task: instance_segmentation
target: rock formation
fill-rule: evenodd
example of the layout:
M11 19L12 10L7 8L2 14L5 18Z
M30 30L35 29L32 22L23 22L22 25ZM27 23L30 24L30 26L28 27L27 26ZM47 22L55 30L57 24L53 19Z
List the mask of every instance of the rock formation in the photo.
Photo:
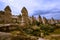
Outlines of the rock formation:
M0 23L4 23L5 19L3 18L5 18L5 14L4 11L0 11Z
M5 6L7 7L3 10L5 11L0 11L0 20L1 18L0 23L11 23L12 18L10 17L12 16L10 7L9 6Z
M11 16L12 18L11 10L9 6L6 6L4 10L5 14L5 23L11 23L12 19Z
M42 19L40 15L39 14L38 20L40 24L42 23Z
M15 16L17 15L12 15L11 12L12 12L9 6L6 6L4 10L5 11L0 11L0 23L6 23L4 24L13 23L17 23L18 24L19 22L19 26L21 23L21 25L25 25L26 26L30 24L34 24L32 25L38 24L36 22L40 23L40 24L44 23L42 24L49 24L47 23L52 24L58 23L58 21L53 19L53 18L49 20L44 17L43 16L43 20L39 14L38 21L34 16L30 17L28 16L28 12L26 8L24 6L21 11L22 15L19 15ZM12 21L13 21L13 22L12 23Z
M48 22L48 21L44 16L43 18L43 24L47 24Z
M55 24L55 21L53 17L51 20L51 24Z
M32 17L32 25L35 25L36 23L36 19L33 15Z
M21 23L22 19L22 15L20 15L22 14L18 15L18 22Z
M21 11L22 15L22 24L26 25L30 24L28 22L28 12L26 8L24 6Z

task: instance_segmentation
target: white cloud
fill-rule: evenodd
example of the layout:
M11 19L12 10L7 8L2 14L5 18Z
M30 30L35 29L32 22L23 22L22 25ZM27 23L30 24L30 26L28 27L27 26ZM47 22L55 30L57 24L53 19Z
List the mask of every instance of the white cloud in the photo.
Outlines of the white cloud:
M11 8L13 12L13 14L16 13L14 14L18 13L19 15L19 12L22 13L20 12L23 6L25 6L29 12L29 13L32 12L33 12L33 11L37 5L36 1L35 3L34 0L0 0L1 1L5 3L6 3L6 7L8 4Z

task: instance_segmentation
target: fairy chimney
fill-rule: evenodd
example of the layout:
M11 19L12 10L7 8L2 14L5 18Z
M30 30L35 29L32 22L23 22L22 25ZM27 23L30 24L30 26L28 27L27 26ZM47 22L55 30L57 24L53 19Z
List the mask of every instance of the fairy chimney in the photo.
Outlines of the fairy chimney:
M48 21L44 16L43 18L43 24L47 24L48 22Z
M6 19L5 23L11 23L12 18L10 17L12 17L11 10L9 6L6 6L4 10L5 14L5 21Z
M26 25L30 24L28 22L28 12L26 8L24 6L21 11L22 15L22 24Z
M42 23L42 19L40 15L39 14L38 21L40 23Z

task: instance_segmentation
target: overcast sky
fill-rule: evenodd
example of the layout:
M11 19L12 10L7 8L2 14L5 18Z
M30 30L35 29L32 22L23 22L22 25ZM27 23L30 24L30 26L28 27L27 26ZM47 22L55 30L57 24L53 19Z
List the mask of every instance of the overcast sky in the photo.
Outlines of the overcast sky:
M4 8L8 5L9 5L12 11L12 14L16 15L21 14L21 9L24 7L26 7L30 16L33 15L37 16L38 15L45 16L47 18L51 18L52 17L56 19L60 19L60 0L0 0L0 10L4 10Z

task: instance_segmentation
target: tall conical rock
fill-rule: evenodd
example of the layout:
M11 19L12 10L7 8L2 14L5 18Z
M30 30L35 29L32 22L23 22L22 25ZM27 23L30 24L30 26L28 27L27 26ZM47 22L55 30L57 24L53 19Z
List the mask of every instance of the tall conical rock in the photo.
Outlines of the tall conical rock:
M28 25L29 24L28 13L27 9L25 7L24 6L21 11L22 15L22 20L23 24Z
M51 24L55 24L55 21L53 17L51 19Z
M43 18L43 24L48 24L48 20L44 17Z
M11 13L11 10L9 6L6 6L4 10L5 11L10 11Z
M5 14L5 21L6 19L5 23L10 23L12 21L12 17L11 10L9 6L6 6L4 10Z
M39 14L38 21L40 23L42 23L42 19L40 15Z
M21 11L22 13L26 13L28 16L28 12L26 8L24 6Z

